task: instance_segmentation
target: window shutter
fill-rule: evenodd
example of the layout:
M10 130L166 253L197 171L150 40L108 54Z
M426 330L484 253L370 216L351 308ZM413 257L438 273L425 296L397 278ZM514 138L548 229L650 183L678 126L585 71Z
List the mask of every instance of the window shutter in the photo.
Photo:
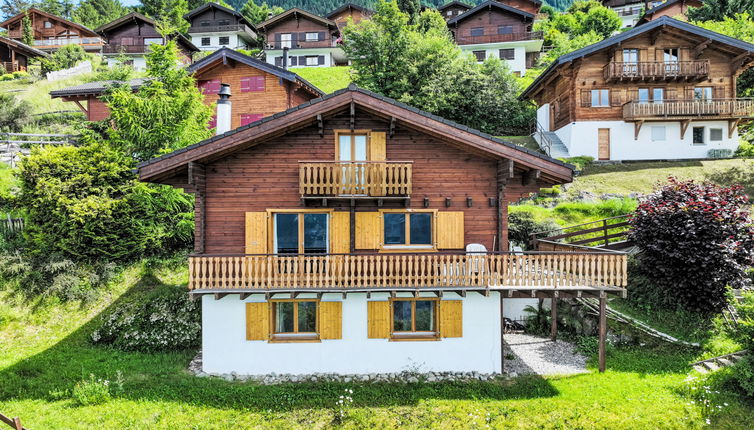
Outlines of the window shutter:
M465 249L464 232L464 212L437 211L436 226L435 230L437 235L436 242L438 249Z
M611 106L615 107L616 106L621 106L622 98L622 96L621 91L617 90L614 89L609 92L610 102Z
M319 329L320 339L342 339L342 302L338 301L333 302L319 302Z
M252 77L242 77L240 80L240 86L241 92L248 92L252 90L252 86L251 81L252 83Z
M275 57L274 62L275 62L275 66L280 67L282 67L282 57Z
M265 91L265 76L257 76L252 81L251 91Z
M198 88L199 88L201 93L204 94L206 94L208 80L198 80L197 83Z
M318 65L324 65L325 63L325 56L321 55L318 58Z
M330 223L330 253L337 254L344 254L350 252L350 212L341 211L341 212L332 212Z
M297 58L299 57L293 56L289 56L289 63L288 65L292 67L297 65Z
M298 60L298 65L301 66L305 66L306 64L306 57L304 56L299 56L297 57L291 57L293 58L297 58Z
M267 254L267 212L246 212L245 217L245 254Z
M375 339L385 339L390 337L390 302L386 301L367 301L368 310L368 338Z
M583 107L587 107L591 106L591 90L581 90L581 106Z
M216 128L217 122L217 115L213 115L210 119L208 123L208 128L211 129Z
M369 151L369 161L386 161L386 132L370 132Z
M463 318L462 311L462 300L442 300L439 305L440 321L440 334L442 338L457 337L462 337L463 332L462 327Z
M318 32L318 41L324 41L325 39L325 32Z
M291 34L291 46L295 48L296 47L298 47L297 40L298 42L298 33L295 33L295 32Z
M276 48L280 48L281 38L281 33L275 33L274 38L274 39L276 43Z
M246 304L246 340L268 340L269 336L269 304L266 302L250 302Z
M380 218L380 212L355 212L355 249L378 249L381 247L382 237Z

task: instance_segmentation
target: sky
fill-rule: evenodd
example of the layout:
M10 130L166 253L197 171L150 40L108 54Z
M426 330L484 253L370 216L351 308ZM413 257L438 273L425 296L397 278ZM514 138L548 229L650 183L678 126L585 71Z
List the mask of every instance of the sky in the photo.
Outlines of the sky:
M140 1L138 0L122 0L122 4L126 5L127 6L132 6L140 4Z

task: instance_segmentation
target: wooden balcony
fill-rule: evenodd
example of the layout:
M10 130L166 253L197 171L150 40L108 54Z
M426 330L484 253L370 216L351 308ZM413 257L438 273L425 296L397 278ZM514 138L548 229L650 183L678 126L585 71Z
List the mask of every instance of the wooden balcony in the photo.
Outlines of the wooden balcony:
M283 41L285 42L277 41L267 41L267 49L281 49L285 48L294 49L321 48L330 48L339 46L335 40L316 40L307 41L299 40L294 42L292 41Z
M604 78L607 82L630 81L644 81L649 80L654 81L658 80L669 81L677 80L692 81L696 81L707 79L710 67L709 60L699 60L695 61L671 62L639 62L633 63L615 62L611 62L604 66L603 70Z
M627 284L627 262L625 254L609 252L580 253L576 252L525 254L478 254L474 255L441 253L399 254L367 254L293 255L287 256L279 255L189 256L189 289L194 292L264 291L328 291L367 290L371 291L403 289L418 290L466 289L479 290L559 290L564 291L603 290L624 291Z
M20 67L19 63L17 61L15 62L0 62L0 67L7 73L11 73L19 71L25 71L25 67ZM0 73L2 72L1 70Z
M736 98L731 99L689 100L667 100L660 103L650 103L633 101L623 105L623 117L626 121L694 119L700 118L721 119L733 119L754 118L754 99Z
M246 33L252 36L255 34L247 25L243 24L233 24L231 25L203 26L193 26L189 27L188 32L189 34L202 33L222 33L226 32L231 33Z
M21 39L23 38L23 34L21 30L10 30L12 31L8 31L7 37L13 39Z
M412 189L412 162L406 161L350 162L328 161L301 161L299 165L299 183L301 197L407 197L411 195Z
M124 52L124 53L139 54L143 54L148 52L148 45L142 44L125 45L121 44L107 44L102 47L102 52L108 54Z
M532 40L539 40L543 39L543 32L539 31L534 31L532 32L520 32L504 34L494 34L475 36L459 36L455 38L457 45L469 45L478 44L495 43L508 42Z

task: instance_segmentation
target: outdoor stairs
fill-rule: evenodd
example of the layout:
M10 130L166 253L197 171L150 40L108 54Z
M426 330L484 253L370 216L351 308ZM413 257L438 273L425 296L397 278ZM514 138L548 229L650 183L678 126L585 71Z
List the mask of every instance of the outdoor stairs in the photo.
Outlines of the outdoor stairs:
M553 158L566 158L570 157L568 149L556 133L543 131L541 132L544 136L551 144L550 153L549 155Z
M738 352L721 356L715 357L709 359L696 362L692 364L693 368L700 373L704 374L713 372L723 367L726 367L736 363L744 356L747 351L743 350Z

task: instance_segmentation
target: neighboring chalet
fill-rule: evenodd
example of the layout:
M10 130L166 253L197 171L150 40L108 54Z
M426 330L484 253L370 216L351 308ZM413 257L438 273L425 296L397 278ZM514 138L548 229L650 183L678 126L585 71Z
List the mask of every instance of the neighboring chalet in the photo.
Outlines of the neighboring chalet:
M738 146L738 124L754 118L754 100L736 98L737 77L754 62L754 45L667 17L661 18L560 57L522 93L521 98L535 101L539 108L537 113L538 131L535 135L542 147L559 149L557 156L591 156L599 160L692 159L730 155Z
M224 47L232 49L242 49L247 50L255 47L257 40L256 28L242 15L234 10L215 3L206 3L185 14L183 18L190 22L188 32L194 45L205 51L213 51Z
M536 15L538 14L542 6L542 2L538 0L497 0L498 2L511 7Z
M280 67L326 67L346 64L347 60L344 52L339 45L340 35L336 22L313 14L298 8L292 8L261 23L257 27L259 31L264 33L266 61Z
M352 23L357 23L364 19L367 19L373 15L375 11L352 3L347 3L342 6L330 12L326 17L328 19L336 23L341 31L350 19Z
M453 1L440 6L437 9L438 11L445 19L447 21L461 15L466 12L472 8L472 6L462 2L457 1Z
M655 2L653 7L647 7L642 17L637 22L637 26L657 19L660 17L665 16L673 18L676 17L686 17L687 13L689 7L700 7L704 4L702 0L668 0L663 3Z
M155 21L137 12L132 12L124 16L101 26L96 31L107 41L103 48L103 56L109 65L113 65L122 52L128 57L131 64L136 70L144 70L146 66L145 54L149 51L149 45L156 44L161 45L165 43L164 37L157 31ZM175 39L179 49L180 61L184 64L191 63L192 55L199 50L183 35L177 33L170 37Z
M5 73L11 73L19 71L27 71L28 61L30 58L41 57L48 57L47 53L34 48L15 40L0 36L0 74Z
M517 298L599 297L604 310L606 295L625 293L626 256L614 253L508 253L507 204L543 188L572 181L572 166L353 86L139 165L139 180L178 187L196 195L195 254L189 257L189 293L202 299L202 367L207 373L271 374L330 372L348 374L402 371L417 364L421 371L457 371L500 372L502 364L503 311L516 306ZM603 346L605 325L603 316L601 328Z
M448 21L448 24L456 43L464 53L474 55L479 63L490 57L496 57L506 61L511 71L521 76L525 75L526 70L534 66L544 43L542 32L535 32L531 30L535 15L501 3L493 0L489 0Z
M189 66L189 71L193 73L198 85L205 97L205 104L212 106L216 103L221 83L229 84L232 92L233 108L231 112L231 129L238 127L285 110L325 94L292 71L282 69L226 48L225 47ZM51 97L75 103L86 114L89 121L98 121L109 117L109 110L101 98L107 88L113 85L114 81L98 81L49 92ZM142 79L134 79L128 83L135 92L146 82ZM216 126L214 117L209 128Z
M103 42L97 33L81 25L35 8L31 8L24 12L20 13L0 23L0 27L8 30L7 38L19 41L23 41L23 18L27 13L33 28L34 48L47 52L53 52L66 45L73 44L79 45L88 52L100 52Z
M611 9L617 13L621 19L622 23L621 28L630 28L634 26L642 16L642 12L645 10L647 2L644 0L602 0L601 3L606 7Z

